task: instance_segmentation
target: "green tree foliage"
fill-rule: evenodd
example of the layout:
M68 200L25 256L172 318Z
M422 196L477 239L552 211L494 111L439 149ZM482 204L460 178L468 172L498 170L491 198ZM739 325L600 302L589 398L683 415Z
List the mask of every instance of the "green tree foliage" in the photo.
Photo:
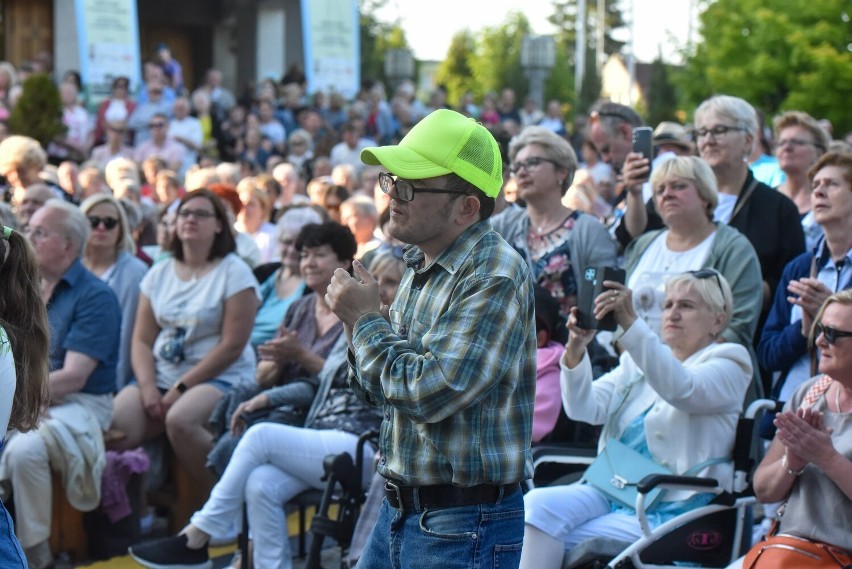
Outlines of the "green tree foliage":
M381 22L375 13L386 4L388 0L360 0L360 22L361 74L362 80L372 80L387 83L384 72L385 51L392 48L409 48L404 32L398 22L392 23Z
M669 67L662 61L662 56L658 55L657 59L651 64L649 93L646 116L647 124L656 125L663 121L672 121L679 122L678 115L678 100L677 92L669 76Z
M36 140L45 148L56 137L65 133L67 129L62 120L61 102L58 90L50 78L44 74L36 74L27 78L22 85L22 93L9 118L9 129L11 134L28 136Z
M852 24L852 7L847 0L716 0L707 5L700 17L700 29L703 39L688 59L686 68L678 79L688 106L692 108L711 95L718 93L733 94L744 98L771 116L781 111L793 109L803 110L818 118L828 118L834 125L836 135L852 131L852 107L849 103L849 87L852 83Z
M554 13L547 20L559 29L559 37L569 51L573 55L576 43L576 22L578 14L579 0L553 0ZM624 45L624 41L618 41L612 37L612 32L625 26L618 0L607 0L605 4L605 13L604 52L609 55L619 52ZM586 4L586 38L588 47L593 49L595 38L595 29L597 14L597 0L584 0Z
M595 53L590 50L586 50L586 58L584 79L579 94L579 99L576 103L576 113L586 113L600 97L602 89L602 81L597 71L595 64Z
M528 90L527 80L521 67L520 59L523 37L532 32L529 22L522 12L510 12L501 26L485 28L482 32L473 66L474 77L479 86L479 94L490 91L498 91L504 87L514 88L519 103L525 98Z
M474 75L473 69L476 63L476 40L473 34L466 29L454 35L446 57L437 69L435 77L436 83L445 87L447 91L447 99L450 105L457 106L461 98L468 91L475 93L479 91Z
M574 105L574 75L573 54L569 54L568 50L562 42L556 40L556 52L555 65L545 85L545 106L549 100L556 99L563 103L563 108L571 109Z

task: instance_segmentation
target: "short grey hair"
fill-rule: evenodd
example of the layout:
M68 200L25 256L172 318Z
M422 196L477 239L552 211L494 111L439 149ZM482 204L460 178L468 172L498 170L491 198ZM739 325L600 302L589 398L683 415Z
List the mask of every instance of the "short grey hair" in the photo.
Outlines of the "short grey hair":
M665 284L667 292L677 287L684 286L692 287L709 307L714 314L723 316L722 326L718 334L725 330L730 322L733 312L733 298L730 286L726 278L717 270L712 268L702 270L713 271L719 279L712 277L698 278L693 271L674 276Z
M306 205L302 206L291 207L283 213L277 222L277 233L279 236L283 233L287 232L292 233L298 233L305 225L312 224L322 224L323 220L320 214L313 208Z
M63 215L60 221L63 229L75 247L77 257L82 256L83 251L91 231L90 224L86 216L77 206L58 198L50 198L42 207L46 209L61 212Z
M707 114L714 114L732 122L737 126L744 129L745 133L752 137L752 150L757 141L758 121L757 114L753 106L743 99L738 97L726 95L716 95L702 102L695 111L695 123L700 122Z
M568 170L568 175L562 183L561 191L563 196L571 184L575 173L578 167L578 161L574 150L568 141L556 134L548 128L539 126L530 126L522 130L511 142L509 148L509 155L512 162L514 162L518 153L526 146L536 144L542 147L546 157L554 162L557 166Z

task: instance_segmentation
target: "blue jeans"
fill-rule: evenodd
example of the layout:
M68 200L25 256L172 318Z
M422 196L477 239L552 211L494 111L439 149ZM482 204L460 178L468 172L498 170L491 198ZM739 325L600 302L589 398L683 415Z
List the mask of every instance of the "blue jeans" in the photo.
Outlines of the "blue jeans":
M418 511L413 510L399 511L388 505L387 498L383 500L376 523L357 565L357 569L409 569L429 567L439 567L443 569L495 569L518 568L520 560L524 528L523 494L517 490L499 503Z
M13 522L4 505L0 501L0 567L11 569L16 568L25 569L27 565L25 557L14 531Z

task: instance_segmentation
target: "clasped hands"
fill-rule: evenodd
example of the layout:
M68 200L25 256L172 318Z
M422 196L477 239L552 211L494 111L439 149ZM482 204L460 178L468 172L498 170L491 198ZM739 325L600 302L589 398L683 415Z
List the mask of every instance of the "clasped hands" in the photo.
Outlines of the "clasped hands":
M260 360L265 361L271 361L281 364L292 361L298 361L300 353L304 350L304 346L299 342L297 333L290 330L284 329L279 332L278 337L271 339L259 346L257 350Z
M774 422L777 429L776 436L786 449L788 468L798 471L810 462L818 466L825 464L836 453L831 440L832 429L825 426L823 413L807 408L794 411L785 411L776 415Z
M378 283L360 262L353 261L354 277L343 269L339 268L335 270L325 296L326 303L341 321L350 333L355 324L360 317L371 312L380 313L388 320L388 307L380 303Z

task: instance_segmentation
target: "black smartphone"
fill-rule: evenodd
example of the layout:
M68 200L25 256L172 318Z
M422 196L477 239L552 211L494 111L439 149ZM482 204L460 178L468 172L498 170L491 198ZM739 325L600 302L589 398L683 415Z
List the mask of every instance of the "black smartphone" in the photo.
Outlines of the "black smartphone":
M600 267L587 267L584 271L579 293L578 306L578 325L582 328L588 330L597 330L614 331L617 326L613 313L607 314L603 320L597 320L594 315L594 300L605 290L603 281L614 281L625 284L626 270L614 267L602 266Z
M642 154L650 163L653 158L653 148L652 129L649 127L635 127L632 132L632 146L634 152Z

